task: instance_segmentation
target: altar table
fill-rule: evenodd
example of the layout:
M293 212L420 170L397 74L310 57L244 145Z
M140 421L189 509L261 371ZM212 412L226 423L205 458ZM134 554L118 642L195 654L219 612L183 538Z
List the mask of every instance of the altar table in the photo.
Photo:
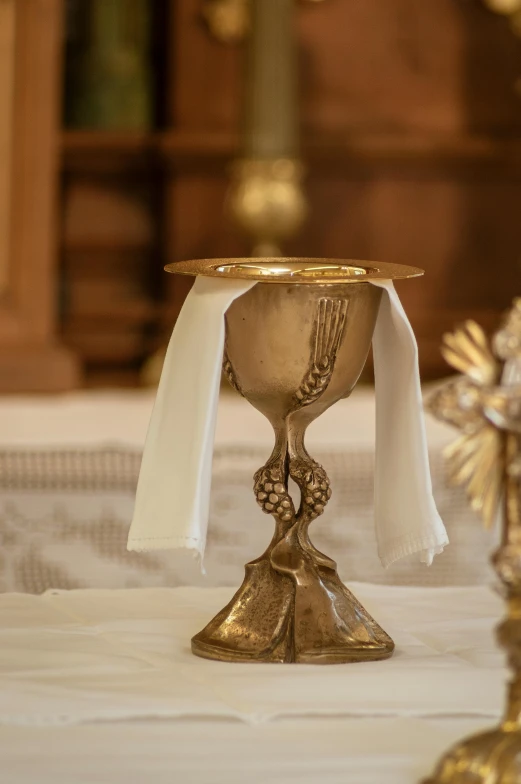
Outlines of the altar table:
M226 664L199 659L190 654L189 640L230 597L233 589L187 587L158 589L50 591L39 596L9 593L0 596L0 757L3 781L9 784L182 784L291 784L412 784L429 772L437 756L459 737L495 723L500 714L505 677L503 658L494 641L493 628L501 614L501 600L486 586L431 588L350 583L350 587L396 642L396 652L389 661L331 666L307 665Z

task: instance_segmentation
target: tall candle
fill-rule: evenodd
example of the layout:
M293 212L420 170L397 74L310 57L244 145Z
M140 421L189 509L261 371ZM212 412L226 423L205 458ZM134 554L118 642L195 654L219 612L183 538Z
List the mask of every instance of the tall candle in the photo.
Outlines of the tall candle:
M295 0L251 0L252 12L252 26L248 54L245 106L244 156L251 159L294 158L297 153L298 143L297 120L297 99L296 50L293 23Z

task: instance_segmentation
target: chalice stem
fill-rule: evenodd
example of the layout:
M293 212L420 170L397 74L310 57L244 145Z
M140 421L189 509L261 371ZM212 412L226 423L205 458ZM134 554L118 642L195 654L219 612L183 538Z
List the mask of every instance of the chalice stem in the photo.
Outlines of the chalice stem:
M227 661L262 661L327 663L386 658L391 655L394 646L392 641L343 584L336 571L336 563L316 549L309 539L308 529L311 522L322 514L331 494L328 478L324 470L307 452L304 445L304 429L295 428L286 420L282 426L275 428L275 446L266 464L255 473L254 490L257 501L264 512L273 516L275 523L274 535L265 553L247 565L243 584L230 603L192 641L193 651L200 655ZM301 491L301 502L297 512L288 489L290 475Z
M304 443L305 427L295 427L290 423L288 430L289 473L299 487L301 494L300 507L298 511L298 539L300 546L312 556L318 565L335 571L337 567L336 562L318 550L311 541L309 535L309 527L311 522L323 513L332 493L328 476L323 467L312 458L307 451Z

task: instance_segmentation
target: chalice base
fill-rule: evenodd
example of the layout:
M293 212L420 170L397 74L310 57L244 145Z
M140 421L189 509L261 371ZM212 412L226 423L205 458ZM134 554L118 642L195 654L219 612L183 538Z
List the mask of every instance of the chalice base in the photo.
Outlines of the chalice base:
M205 628L192 639L192 652L197 656L227 662L257 662L327 664L386 659L393 653L394 643L344 585L338 576L334 562L317 551L312 555L293 542L290 552L286 551L284 560L275 548L271 548L260 558L246 565L243 584L227 606L223 608Z
M462 741L452 748L439 762L433 776L424 780L422 784L517 784L521 779L521 733L518 725L512 728L505 725L498 728L475 735Z

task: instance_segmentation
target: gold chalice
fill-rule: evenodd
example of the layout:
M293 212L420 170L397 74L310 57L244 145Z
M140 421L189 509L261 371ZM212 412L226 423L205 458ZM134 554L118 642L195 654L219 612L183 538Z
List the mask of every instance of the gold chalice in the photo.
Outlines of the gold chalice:
M335 562L315 548L309 537L309 524L322 514L332 493L326 472L306 451L304 438L307 426L337 401L350 395L365 365L378 313L383 290L370 282L422 275L422 270L396 265L333 260L276 258L258 259L204 260L174 263L165 268L170 272L254 280L259 283L233 302L226 314L226 334L223 369L233 387L269 420L275 432L275 447L266 464L254 474L254 493L263 511L275 519L275 533L265 553L246 565L244 582L227 606L192 640L192 650L196 655L221 661L331 663L384 659L391 655L395 644L338 578ZM301 491L298 506L287 489L290 477Z

